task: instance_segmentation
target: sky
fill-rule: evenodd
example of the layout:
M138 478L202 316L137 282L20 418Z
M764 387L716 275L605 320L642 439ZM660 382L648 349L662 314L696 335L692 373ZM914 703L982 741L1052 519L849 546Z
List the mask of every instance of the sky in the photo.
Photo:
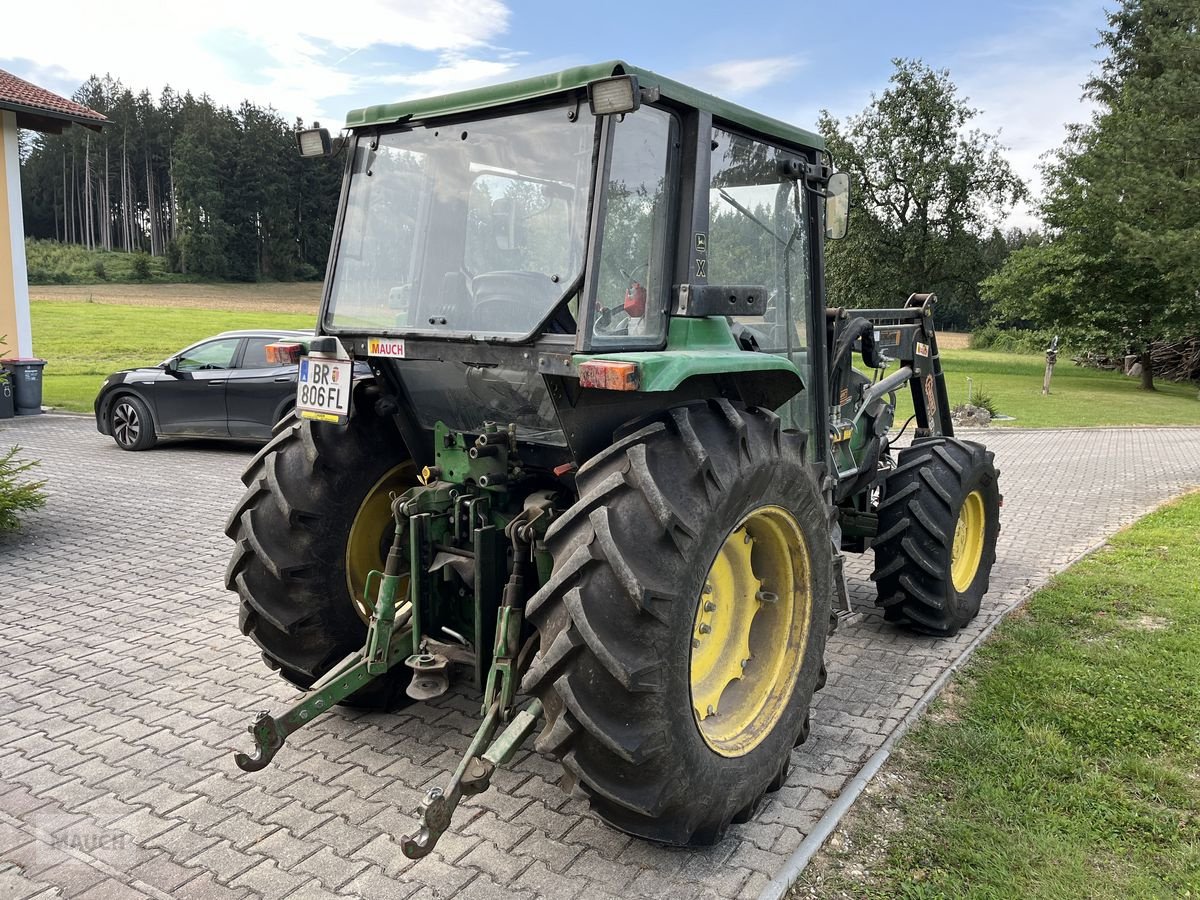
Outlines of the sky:
M349 109L539 74L589 62L620 58L811 130L822 108L840 118L860 112L887 84L894 57L918 58L949 73L979 115L971 124L999 134L1014 168L1039 194L1038 158L1061 143L1066 123L1086 120L1090 107L1081 100L1081 86L1102 55L1095 45L1106 16L1101 0L848 0L832 5L800 0L792 4L613 0L600 4L521 0L321 0L214 0L184 4L165 0L112 0L103 4L65 0L30 4L7 0L0 29L0 68L69 97L90 74L110 74L137 92L144 88L157 95L166 84L236 107L243 99L274 108L284 116L339 127ZM1031 205L1005 212L1005 225L1036 225Z

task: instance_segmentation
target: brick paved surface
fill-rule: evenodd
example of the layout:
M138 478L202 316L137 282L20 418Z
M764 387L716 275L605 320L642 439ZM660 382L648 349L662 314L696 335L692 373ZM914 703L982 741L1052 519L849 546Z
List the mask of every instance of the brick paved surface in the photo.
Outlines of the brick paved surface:
M220 529L240 490L238 476L251 451L227 445L168 444L145 454L122 453L83 418L47 416L0 423L0 447L16 442L42 461L51 501L17 534L0 540L0 897L329 897L446 898L753 897L786 859L850 777L979 629L1089 547L1163 500L1200 482L1200 429L992 431L986 439L997 455L1006 500L998 561L982 614L972 627L950 642L913 637L885 626L872 608L867 558L851 566L851 592L862 607L844 622L827 651L831 678L816 702L812 739L795 753L791 777L749 824L734 826L720 846L701 851L665 849L608 830L556 787L557 765L524 751L496 779L498 789L468 800L433 855L417 863L405 860L396 842L426 786L443 783L476 725L477 698L457 691L397 715L371 715L341 709L291 738L272 766L251 776L235 769L230 749L247 747L244 729L255 711L286 701L293 693L262 666L252 644L237 632L235 602L220 583L230 548Z

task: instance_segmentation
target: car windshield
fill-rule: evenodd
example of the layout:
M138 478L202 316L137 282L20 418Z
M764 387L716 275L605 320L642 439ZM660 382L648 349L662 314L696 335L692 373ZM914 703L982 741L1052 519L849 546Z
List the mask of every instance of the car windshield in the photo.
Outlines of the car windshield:
M361 135L355 144L348 199L334 268L326 325L333 331L369 331L516 338L530 334L573 288L583 267L589 190L593 166L596 120L572 104L438 126L422 126L374 136ZM574 322L564 312L565 321L555 330L574 331Z

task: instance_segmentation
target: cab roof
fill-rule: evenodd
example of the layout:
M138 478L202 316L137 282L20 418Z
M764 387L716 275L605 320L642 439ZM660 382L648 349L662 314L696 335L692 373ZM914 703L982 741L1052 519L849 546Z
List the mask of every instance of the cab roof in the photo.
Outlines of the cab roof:
M826 144L820 135L761 114L682 84L650 71L619 61L602 63L572 68L551 74L448 94L356 109L347 114L346 128L356 128L394 124L403 121L428 119L471 112L504 104L535 99L582 88L594 80L625 74L636 75L642 87L658 87L663 97L711 113L715 119L793 144L823 150Z

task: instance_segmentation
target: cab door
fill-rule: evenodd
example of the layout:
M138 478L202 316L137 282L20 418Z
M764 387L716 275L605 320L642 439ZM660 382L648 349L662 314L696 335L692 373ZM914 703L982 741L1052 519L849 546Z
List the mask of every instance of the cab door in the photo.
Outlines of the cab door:
M752 345L756 350L788 357L798 370L807 389L812 384L811 338L817 332L810 321L811 299L810 242L803 186L783 174L783 162L801 155L715 126L712 131L709 204L708 281L714 284L749 284L765 286L769 297L765 316L734 317L743 345ZM793 396L777 411L787 427L811 433L818 398L815 391L806 389Z

